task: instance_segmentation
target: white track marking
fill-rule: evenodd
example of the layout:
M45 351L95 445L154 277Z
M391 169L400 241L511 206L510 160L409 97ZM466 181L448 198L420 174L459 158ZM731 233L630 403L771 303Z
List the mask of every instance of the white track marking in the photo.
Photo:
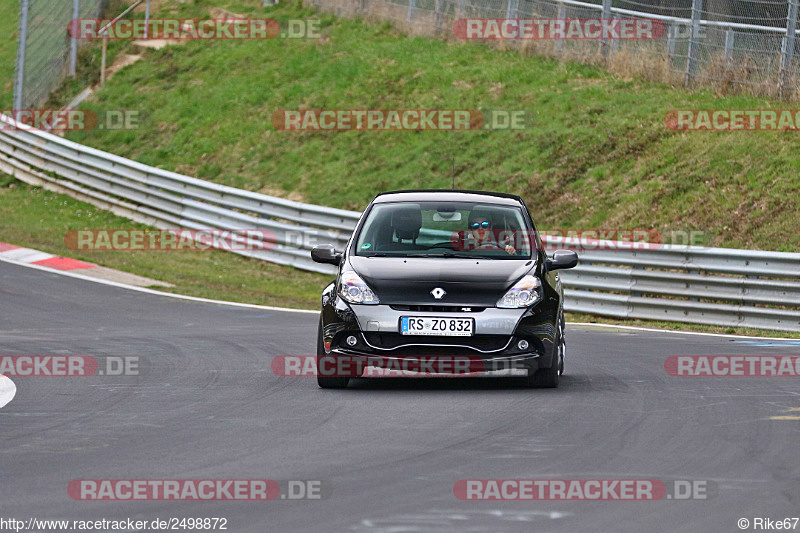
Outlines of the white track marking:
M31 263L48 259L56 256L46 253L31 249L25 248L17 248L8 251L2 252L4 258L25 263Z
M16 387L13 381L4 375L0 375L0 409L12 401L15 396L16 392Z
M48 272L102 284L155 295L172 298L198 302L232 306L246 308L312 314L318 315L320 311L305 310L258 305L209 299L169 293L141 287L134 286L112 281L95 278L67 271L63 271L49 268L38 265L19 262L4 257L0 257L0 261Z

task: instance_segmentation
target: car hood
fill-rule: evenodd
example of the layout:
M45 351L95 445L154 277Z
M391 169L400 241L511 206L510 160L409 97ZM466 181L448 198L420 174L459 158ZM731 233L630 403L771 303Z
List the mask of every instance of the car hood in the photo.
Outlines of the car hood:
M374 291L382 304L409 305L451 305L485 307L493 307L506 291L519 279L534 267L533 260L482 260L447 258L391 258L350 256L349 261L350 265ZM435 299L430 292L437 288L443 289L446 294L440 299Z

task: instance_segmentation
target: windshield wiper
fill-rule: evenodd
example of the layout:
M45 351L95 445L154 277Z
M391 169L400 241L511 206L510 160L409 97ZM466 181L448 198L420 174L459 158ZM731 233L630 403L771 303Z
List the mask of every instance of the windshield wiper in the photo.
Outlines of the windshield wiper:
M450 252L445 252L442 254L427 254L411 255L407 257L412 258L449 258L472 259L494 259L494 258L486 256L466 254L462 254Z

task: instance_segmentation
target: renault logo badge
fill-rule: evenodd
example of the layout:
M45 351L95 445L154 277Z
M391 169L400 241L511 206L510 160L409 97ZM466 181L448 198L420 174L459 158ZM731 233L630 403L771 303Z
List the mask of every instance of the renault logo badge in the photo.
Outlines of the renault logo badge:
M443 298L446 294L446 290L445 292L442 288L436 288L431 291L432 296L436 299L439 300Z

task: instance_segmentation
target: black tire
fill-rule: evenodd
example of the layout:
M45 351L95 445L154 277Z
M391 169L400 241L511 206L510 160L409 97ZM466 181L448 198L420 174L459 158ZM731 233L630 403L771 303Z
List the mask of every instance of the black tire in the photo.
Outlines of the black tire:
M346 388L350 379L349 377L329 376L321 376L318 369L322 368L321 362L325 359L332 360L335 358L330 355L326 354L323 342L322 327L321 320L318 328L317 351L317 360L316 358L318 373L318 386L325 389L339 389Z
M559 334L560 346L559 344L560 352L560 358L559 375L564 375L564 368L566 353L565 326L565 321L564 316L562 311L560 318L560 327Z
M564 332L565 326L565 322L562 313L556 323L557 327L556 339L555 342L556 348L553 360L549 368L542 368L528 375L528 385L535 388L555 388L559 386L560 377L564 369L564 359L566 348L565 336Z

